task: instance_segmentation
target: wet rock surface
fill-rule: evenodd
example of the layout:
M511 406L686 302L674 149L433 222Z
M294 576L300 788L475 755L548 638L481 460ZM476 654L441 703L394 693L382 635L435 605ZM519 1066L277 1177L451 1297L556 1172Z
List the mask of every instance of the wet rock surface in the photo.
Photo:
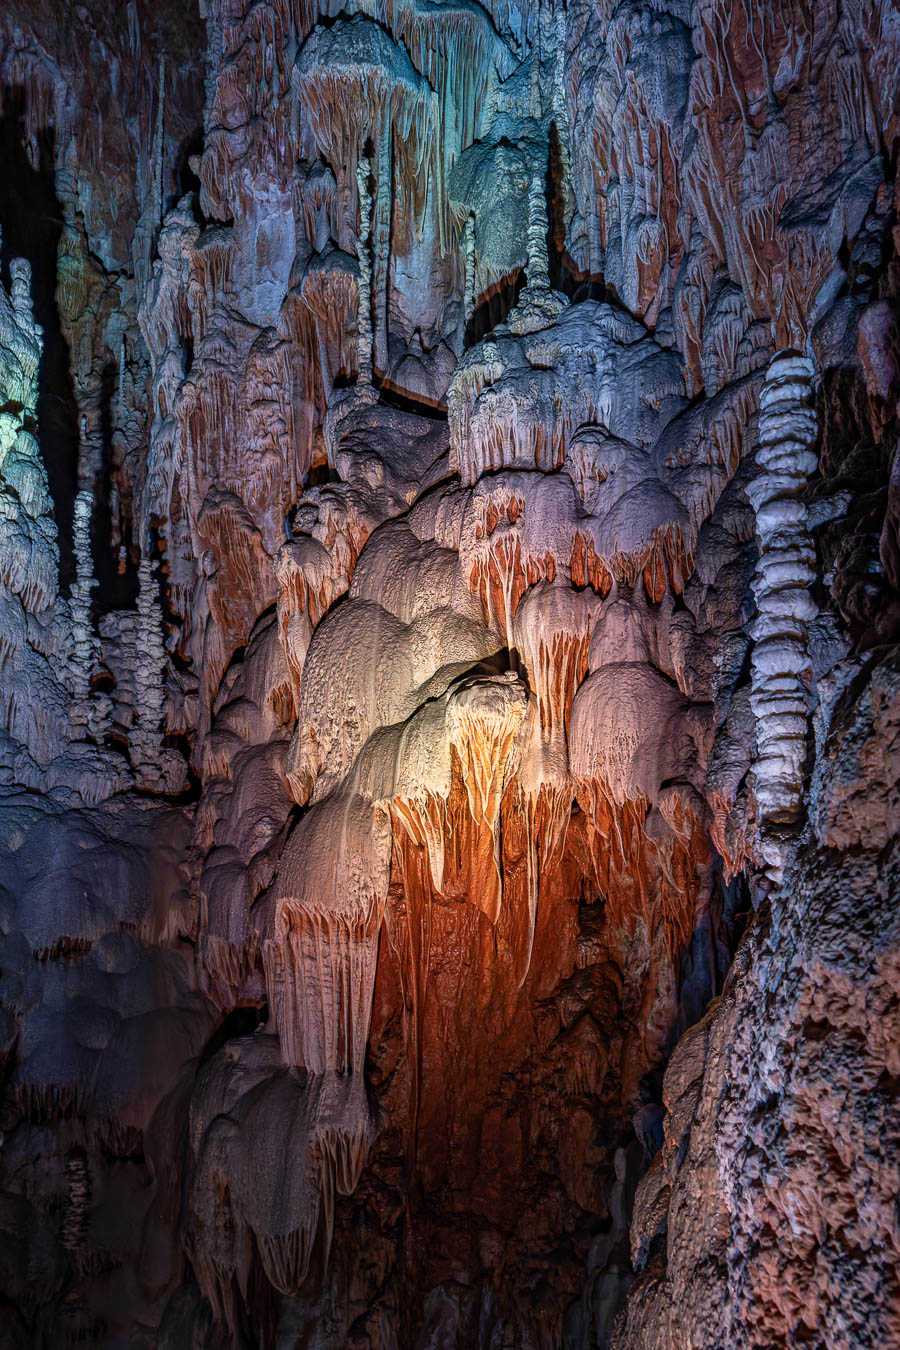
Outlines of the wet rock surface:
M0 1293L10 1346L539 1350L888 1345L899 1339L900 953L895 906L900 795L900 472L896 80L900 24L889 3L757 6L738 0L605 4L203 0L199 7L9 2L0 17Z

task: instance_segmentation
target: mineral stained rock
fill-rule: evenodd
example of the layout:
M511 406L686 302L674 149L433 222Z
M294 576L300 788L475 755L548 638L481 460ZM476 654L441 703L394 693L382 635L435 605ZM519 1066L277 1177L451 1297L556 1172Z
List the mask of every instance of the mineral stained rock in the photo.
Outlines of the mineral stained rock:
M900 423L899 12L891 0L602 0L185 0L5 0L0 16L0 1318L4 1346L163 1350L827 1350L900 1344Z

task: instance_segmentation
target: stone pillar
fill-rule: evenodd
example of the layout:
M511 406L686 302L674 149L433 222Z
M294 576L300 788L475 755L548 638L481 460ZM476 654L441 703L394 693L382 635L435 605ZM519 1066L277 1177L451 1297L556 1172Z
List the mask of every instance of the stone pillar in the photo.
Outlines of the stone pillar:
M780 882L792 833L801 821L810 675L806 629L818 610L808 588L814 577L815 552L808 532L807 509L801 497L809 476L818 467L814 448L818 425L812 405L812 362L789 350L777 354L769 365L761 397L757 459L762 471L747 490L756 515L759 558L753 582L758 614L753 626L751 703L756 721L756 757L751 770L758 811L761 859L771 880Z

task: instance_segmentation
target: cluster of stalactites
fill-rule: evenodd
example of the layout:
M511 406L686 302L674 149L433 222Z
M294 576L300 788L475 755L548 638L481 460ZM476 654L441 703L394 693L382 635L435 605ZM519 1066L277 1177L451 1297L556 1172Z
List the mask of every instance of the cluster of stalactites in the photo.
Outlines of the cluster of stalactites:
M37 613L49 609L56 599L58 558L55 527L46 476L36 440L30 428L36 417L38 386L37 377L42 348L42 330L34 320L30 290L30 266L24 258L10 260L10 289L8 295L0 285L0 590L11 593L26 612ZM5 642L0 636L0 655Z
M493 923L498 920L502 898L502 880L498 824L509 756L527 707L524 686L511 671L491 681L477 681L459 690L448 703L447 718L450 743L458 757L467 796L469 815L478 828L483 826L489 834L493 845L492 870L482 877L483 888L475 900Z
M37 405L39 364L42 350L42 331L33 316L30 289L30 266L25 259L11 259L9 293L0 284L0 740L5 731L13 742L25 747L34 764L46 763L58 751L62 728L59 710L66 694L54 679L47 659L54 640L52 620L58 596L58 559L57 534L46 474L33 428ZM52 694L48 702L42 696L46 690Z
M799 823L802 801L810 664L807 642L808 625L818 612L808 589L813 579L814 556L802 494L809 475L816 469L816 416L811 404L812 362L791 352L782 352L771 361L761 396L758 460L762 473L749 485L748 494L756 512L759 559L752 585L759 613L753 627L751 704L755 715L757 750L752 772L760 825L762 857L771 880L780 881L785 858L784 832Z
M234 1055L215 1057L198 1075L190 1104L189 1161L190 1181L185 1194L185 1244L200 1286L218 1318L237 1336L241 1310L251 1305L249 1270L255 1256L270 1284L283 1295L294 1296L307 1278L315 1254L326 1261L333 1233L335 1195L354 1191L376 1132L361 1075L325 1075L307 1078L285 1071L273 1036L242 1037Z

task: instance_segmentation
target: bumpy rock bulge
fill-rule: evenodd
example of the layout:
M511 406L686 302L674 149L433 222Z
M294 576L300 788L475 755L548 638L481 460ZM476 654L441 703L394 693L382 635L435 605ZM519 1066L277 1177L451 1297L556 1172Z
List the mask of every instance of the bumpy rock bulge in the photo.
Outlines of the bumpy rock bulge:
M199 5L8 0L0 16L0 1291L10 1346L226 1350L709 1350L900 1343L897 1159L900 1142L900 861L900 555L898 13L890 1L574 0L200 0Z

